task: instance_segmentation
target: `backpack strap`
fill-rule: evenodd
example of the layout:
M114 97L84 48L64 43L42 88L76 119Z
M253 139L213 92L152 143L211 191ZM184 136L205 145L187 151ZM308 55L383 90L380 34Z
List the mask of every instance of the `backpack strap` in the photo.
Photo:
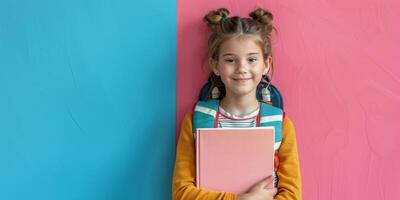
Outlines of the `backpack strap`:
M197 128L211 128L216 127L216 122L217 122L216 118L218 115L219 100L210 100L208 101L198 101L195 106L193 113L193 123L192 125L193 129L192 131L194 135L194 139L196 140L196 136Z
M260 115L259 124L258 126L262 127L266 127L270 126L274 127L275 131L275 135L274 150L275 150L274 157L274 174L276 178L276 180L274 177L274 184L275 188L277 186L278 178L276 175L279 165L279 158L278 153L282 140L282 128L284 116L284 111L279 108L273 106L268 103L262 102L261 101L260 110Z
M262 127L267 127L271 126L274 127L275 131L275 139L274 150L278 152L280 145L282 141L282 129L283 115L283 111L280 109L276 107L270 105L266 103L261 102L260 105L260 113L259 126Z

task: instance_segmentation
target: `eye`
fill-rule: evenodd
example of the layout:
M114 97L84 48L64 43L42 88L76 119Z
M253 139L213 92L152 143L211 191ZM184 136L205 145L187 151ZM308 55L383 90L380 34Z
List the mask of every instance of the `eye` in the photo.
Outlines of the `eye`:
M257 58L252 57L247 59L249 60L248 61L249 63L253 63L257 61Z
M226 63L231 63L235 62L235 60L231 58L228 58L224 60Z

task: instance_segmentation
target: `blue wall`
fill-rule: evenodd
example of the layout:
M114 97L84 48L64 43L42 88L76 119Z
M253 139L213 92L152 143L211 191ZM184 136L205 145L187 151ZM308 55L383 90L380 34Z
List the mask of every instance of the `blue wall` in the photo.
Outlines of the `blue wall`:
M17 199L65 200L97 199L170 199L172 174L175 155L175 110L176 8L176 1L130 1L94 0L90 1L68 0L55 1L1 0L0 7L0 199L12 200Z

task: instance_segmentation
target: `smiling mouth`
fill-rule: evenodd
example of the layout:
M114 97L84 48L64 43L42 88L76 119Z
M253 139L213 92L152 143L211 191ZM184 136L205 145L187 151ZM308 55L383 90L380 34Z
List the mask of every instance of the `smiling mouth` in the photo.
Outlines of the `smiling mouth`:
M233 78L233 80L238 81L244 81L252 79L250 78Z
M244 84L251 80L253 78L233 78L234 81L239 84Z

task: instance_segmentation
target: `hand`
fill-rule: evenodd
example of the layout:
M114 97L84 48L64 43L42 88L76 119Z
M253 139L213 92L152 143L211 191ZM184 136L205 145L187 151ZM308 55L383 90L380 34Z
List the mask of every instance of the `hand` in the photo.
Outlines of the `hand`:
M250 189L248 193L238 195L238 200L273 200L273 199L277 192L277 189L275 188L270 189L266 188L265 187L273 182L273 176L269 176L269 177L259 182Z

